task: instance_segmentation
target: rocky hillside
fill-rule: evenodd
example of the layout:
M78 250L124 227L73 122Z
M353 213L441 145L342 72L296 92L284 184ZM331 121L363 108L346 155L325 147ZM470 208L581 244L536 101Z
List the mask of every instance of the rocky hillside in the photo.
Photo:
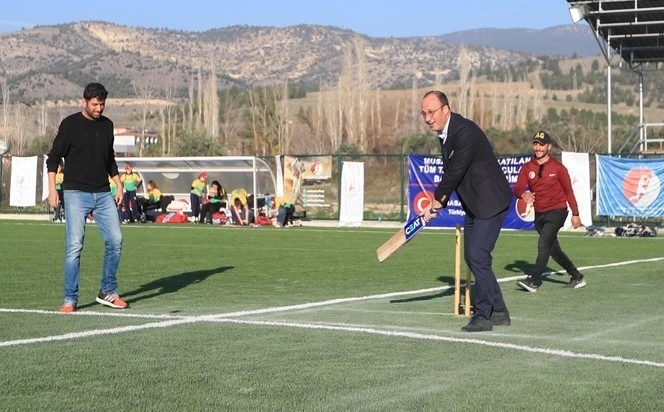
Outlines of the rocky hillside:
M187 83L200 68L207 72L214 70L219 78L218 87L255 85L287 81L317 88L321 83L334 88L346 61L362 62L371 88L411 87L415 77L420 87L432 84L435 80L455 75L460 47L437 38L375 38L333 27L304 25L283 28L238 26L201 32L194 32L128 27L101 22L80 22L55 26L44 26L0 35L0 76L6 79L14 100L55 99L79 95L83 85L93 80L105 83L116 97L128 97L134 95L132 84L149 81L158 89L173 88L186 95ZM473 66L498 66L523 60L526 54L482 46L468 46Z

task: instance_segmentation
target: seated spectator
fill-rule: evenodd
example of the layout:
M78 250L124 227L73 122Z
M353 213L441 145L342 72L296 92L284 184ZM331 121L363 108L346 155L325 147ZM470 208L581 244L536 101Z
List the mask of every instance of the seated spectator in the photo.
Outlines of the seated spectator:
M146 187L147 191L147 198L141 197L140 196L137 200L140 212L141 210L140 221L145 224L147 212L150 210L156 210L158 209L165 213L166 205L163 204L164 198L155 181L153 180L149 180Z
M291 226L295 225L294 220L295 206L292 202L287 201L282 197L277 197L274 201L273 207L275 211L275 220L274 227L284 227ZM298 222L300 226L302 224Z
M207 198L201 207L200 215L198 219L200 223L206 223L213 224L212 215L226 206L226 191L216 179L211 184Z
M233 205L231 207L231 215L233 224L240 225L247 225L250 223L249 218L249 211L248 206L245 202L244 205L240 197L235 197L233 201Z

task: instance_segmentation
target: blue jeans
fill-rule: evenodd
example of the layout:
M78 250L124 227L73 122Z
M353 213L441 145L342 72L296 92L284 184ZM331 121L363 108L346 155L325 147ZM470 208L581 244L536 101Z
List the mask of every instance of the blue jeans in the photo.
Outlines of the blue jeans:
M64 303L78 303L80 268L80 260L85 234L86 218L88 214L92 213L98 228L105 242L105 247L101 283L101 292L108 294L115 294L117 289L116 273L119 264L122 246L122 236L116 203L110 192L92 193L73 190L65 190L64 194L67 204L65 209L66 231L64 282Z

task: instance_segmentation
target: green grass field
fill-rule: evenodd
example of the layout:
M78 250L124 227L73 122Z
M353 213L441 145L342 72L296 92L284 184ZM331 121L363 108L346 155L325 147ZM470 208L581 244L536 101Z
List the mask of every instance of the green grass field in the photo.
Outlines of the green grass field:
M95 226L89 226L82 262L80 310L74 315L60 315L65 226L53 223L0 221L0 411L64 410L213 411L405 411L664 411L661 389L664 373L664 238L613 238L561 233L561 244L586 276L588 287L574 291L562 287L568 276L552 274L536 294L519 291L513 282L536 256L536 234L529 232L503 232L494 253L494 266L512 315L512 325L487 333L469 334L459 331L468 318L452 315L454 252L454 232L426 230L386 262L378 265L374 250L396 230L392 229L345 229L306 227L290 229L160 225L123 226L124 248L118 277L121 295L132 307L121 312L94 304L99 282L103 244Z

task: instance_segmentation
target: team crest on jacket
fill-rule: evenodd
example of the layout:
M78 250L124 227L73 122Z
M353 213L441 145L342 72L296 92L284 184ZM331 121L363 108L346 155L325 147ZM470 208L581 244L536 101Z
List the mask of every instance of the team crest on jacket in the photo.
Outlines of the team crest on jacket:
M535 178L536 173L534 171L530 171L528 174L528 178L531 180Z

